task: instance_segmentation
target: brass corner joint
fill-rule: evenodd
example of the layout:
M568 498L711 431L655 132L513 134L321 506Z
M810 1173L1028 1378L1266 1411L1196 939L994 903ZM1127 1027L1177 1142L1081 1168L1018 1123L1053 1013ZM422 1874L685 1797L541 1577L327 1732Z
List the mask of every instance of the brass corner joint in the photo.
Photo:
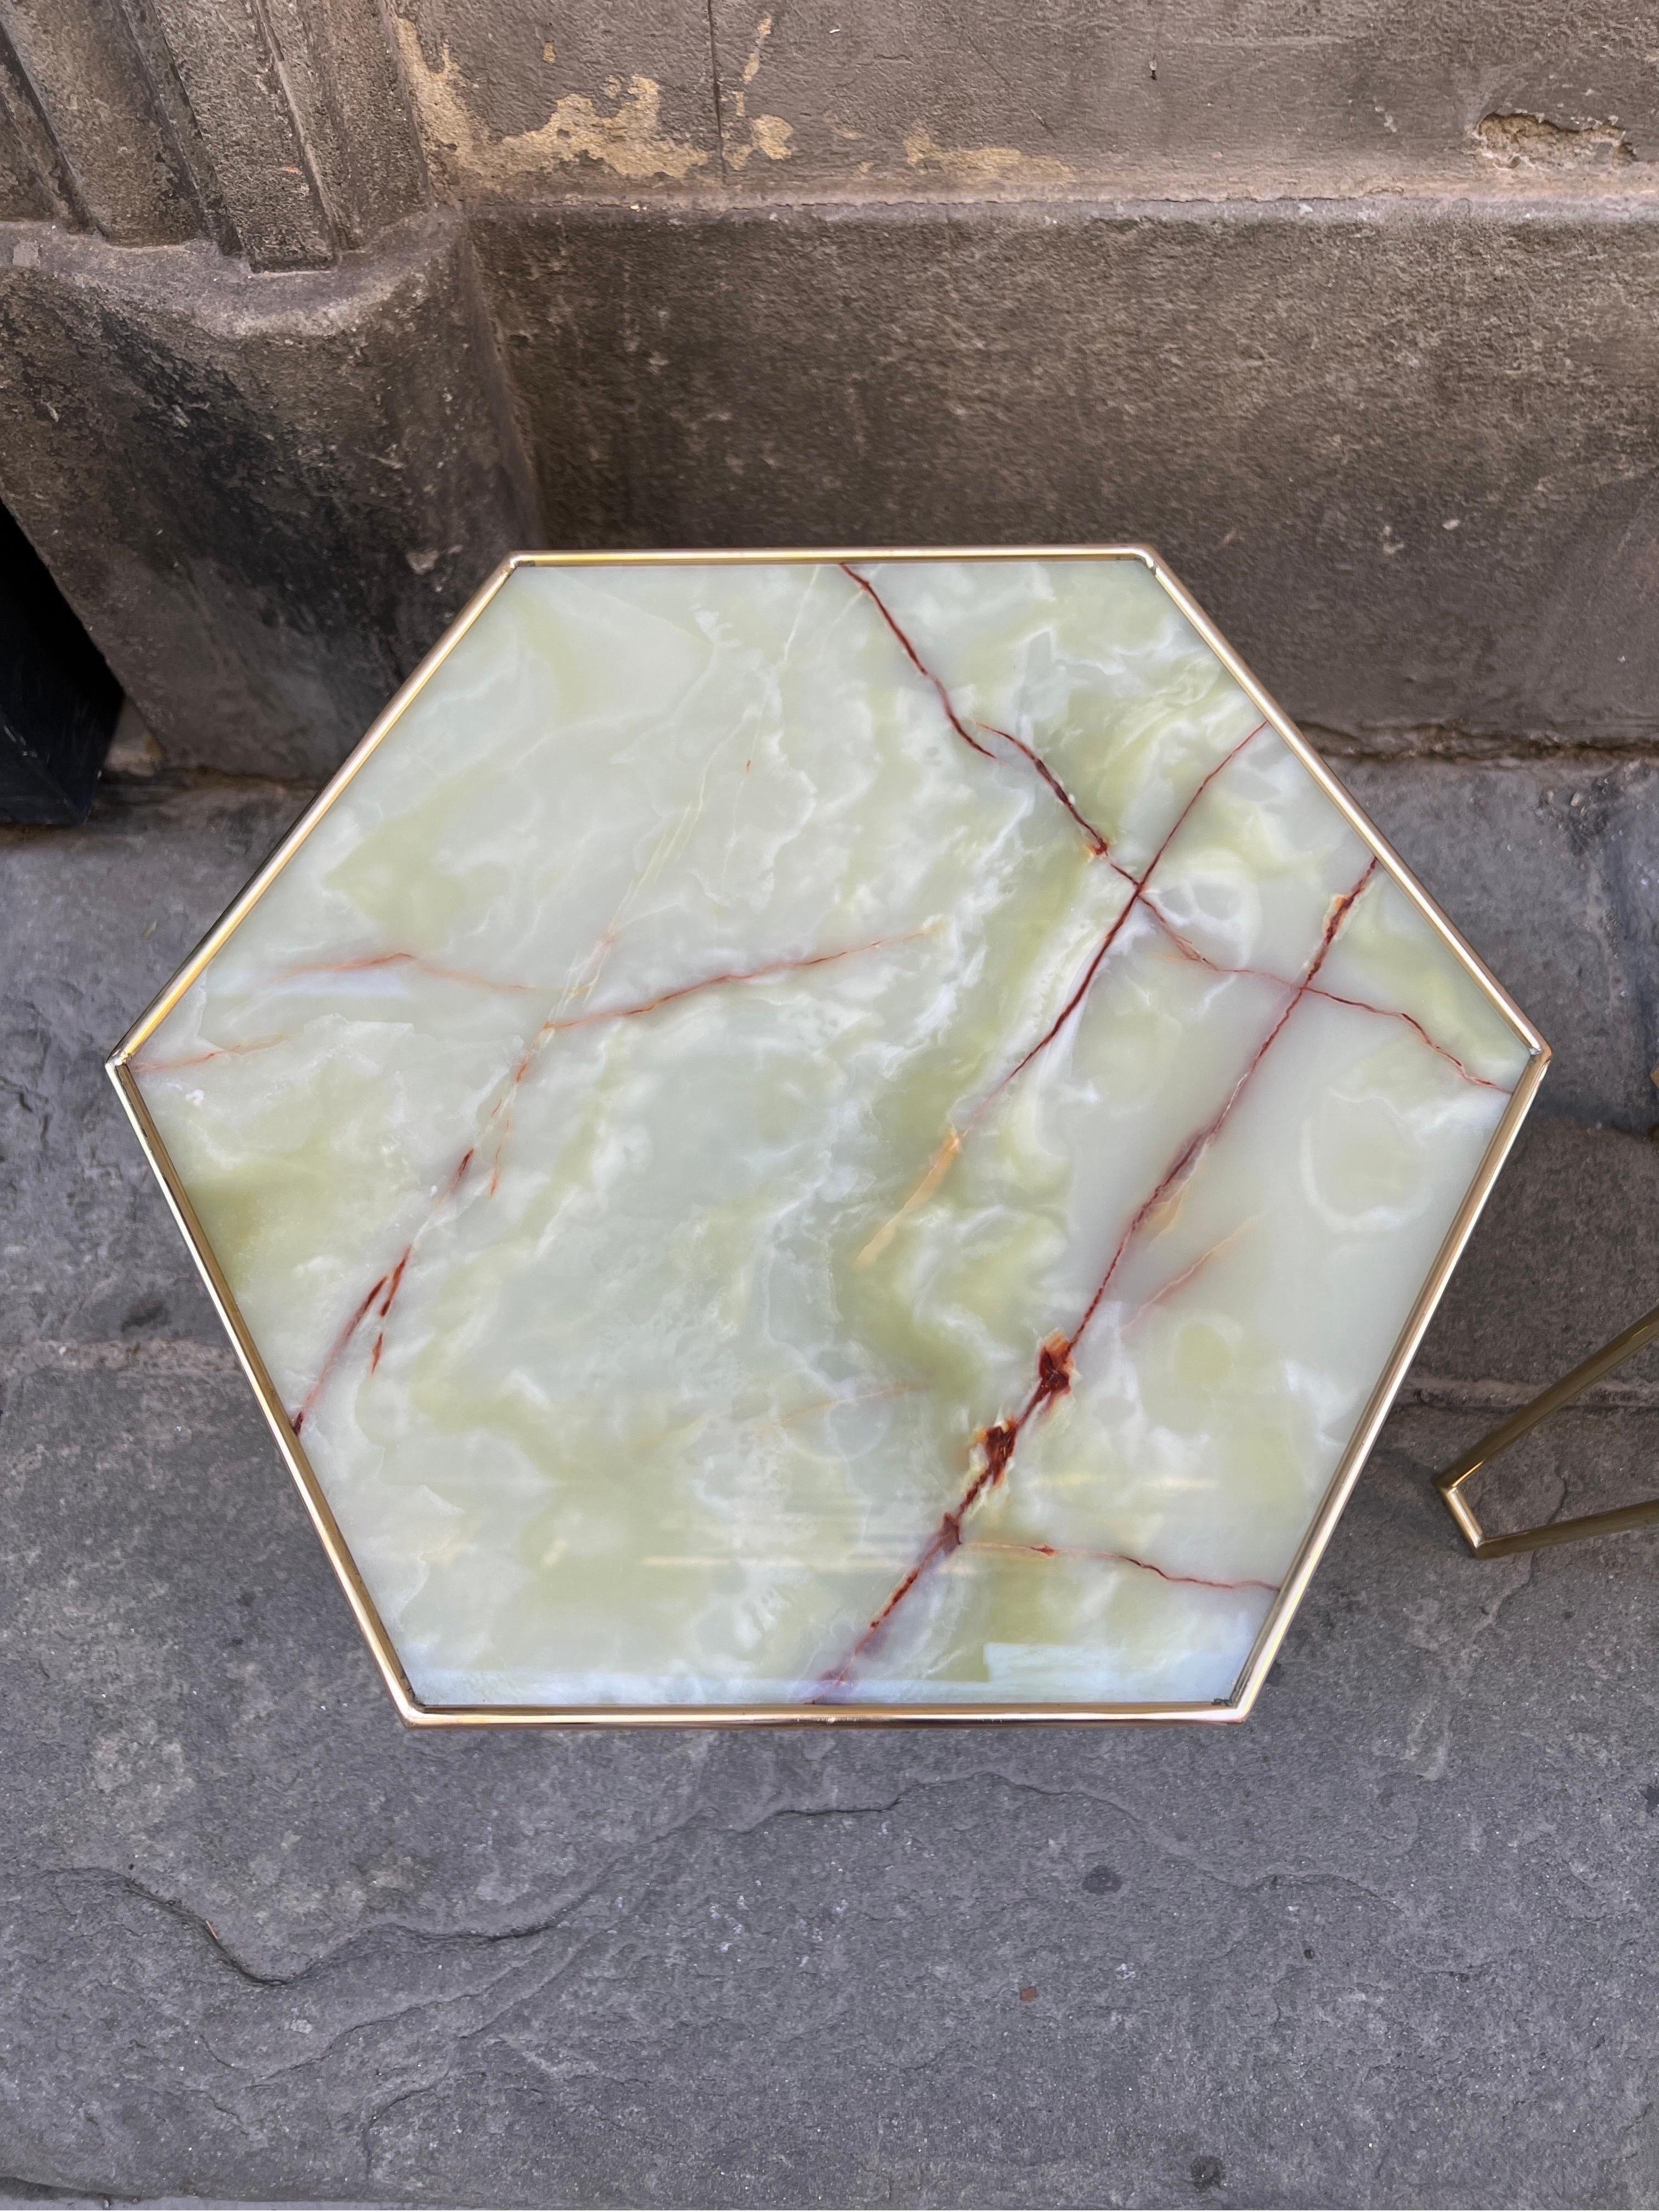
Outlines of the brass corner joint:
M1637 1529L1659 1523L1659 1499L1551 1522L1506 1534L1488 1536L1462 1492L1464 1485L1481 1468L1659 1337L1659 1307L1655 1308L1496 1428L1436 1477L1436 1486L1474 1557L1491 1559L1549 1546Z

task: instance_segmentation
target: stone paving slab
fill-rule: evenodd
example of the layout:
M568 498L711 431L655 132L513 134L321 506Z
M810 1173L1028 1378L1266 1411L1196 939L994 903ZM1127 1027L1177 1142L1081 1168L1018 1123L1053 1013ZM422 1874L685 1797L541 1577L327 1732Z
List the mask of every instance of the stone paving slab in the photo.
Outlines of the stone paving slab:
M170 2201L421 2204L1644 2204L1659 2197L1659 1972L1650 1937L1659 1854L1659 1548L1650 1535L1480 1565L1462 1553L1429 1476L1508 1404L1658 1297L1659 1147L1626 1129L1540 1121L1507 1175L1249 1724L1217 1731L969 1729L848 1734L416 1737L399 1729L96 1066L102 1050L240 882L299 795L207 786L112 799L86 830L0 838L6 1027L0 1513L0 2203ZM1447 902L1470 902L1501 974L1527 949L1526 914L1571 916L1644 849L1643 781L1620 771L1603 825L1575 843L1540 796L1563 772L1498 771L1454 803L1444 770L1399 765L1365 794ZM1504 1512L1583 1511L1644 1493L1659 1454L1659 1389L1638 1372L1543 1432L1502 1478ZM1585 1096L1637 1102L1646 1064L1613 1017L1646 988L1650 945L1625 931L1572 1051ZM1574 1009L1599 932L1586 929L1575 967L1534 947L1540 1025ZM1477 861L1501 819L1528 880L1510 898Z
M1544 1114L1645 1130L1659 1115L1659 1099L1649 1074L1659 1055L1659 768L1644 763L1602 767L1583 760L1494 768L1435 761L1383 765L1347 761L1336 763L1343 780L1550 1042L1555 1058L1539 1103Z
M11 1526L0 1661L8 1776L0 2039L6 2170L29 2185L101 2193L429 2203L1646 2203L1659 2177L1650 1918L1659 1835L1651 1540L1477 1567L1456 1552L1426 1474L1471 1431L1468 1418L1414 1410L1398 1418L1349 1515L1255 1721L1229 1732L902 1731L872 1736L421 1739L398 1729L239 1386L131 1370L29 1376L8 1413ZM1607 1504L1643 1483L1659 1432L1649 1413L1569 1416L1522 1505Z
M179 1239L103 1074L102 1060L238 891L303 806L305 788L228 780L107 789L84 829L46 832L0 829L0 1346L44 1337L88 1342L183 1334L222 1342L205 1297L179 1291Z

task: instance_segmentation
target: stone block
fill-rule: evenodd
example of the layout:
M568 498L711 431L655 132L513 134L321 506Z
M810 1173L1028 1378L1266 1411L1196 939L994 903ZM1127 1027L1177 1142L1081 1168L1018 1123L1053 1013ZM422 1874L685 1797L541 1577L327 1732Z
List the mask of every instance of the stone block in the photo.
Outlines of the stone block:
M1169 559L1298 720L1347 752L1536 754L1577 744L1625 751L1652 742L1659 658L1644 578L1659 543L1651 387L1659 372L1659 226L1643 199L1485 198L629 207L577 203L415 219L336 269L252 277L204 246L120 253L46 227L19 226L1 263L0 487L173 757L250 772L308 772L337 760L418 652L509 545L542 539L568 547L1147 541Z
M88 825L55 832L0 828L0 937L9 953L0 997L0 1047L9 1077L0 1096L0 1346L36 1340L119 1343L179 1336L218 1347L222 1337L105 1078L101 1061L145 1003L167 979L299 812L304 793L256 782L222 781L180 793L164 780L150 788L105 785Z
M1659 543L1651 390L1659 368L1659 229L1646 205L1391 198L1358 202L1054 203L702 209L554 205L475 217L480 260L539 479L551 543L577 546L1151 543L1298 720L1374 744L1401 731L1628 746L1654 735L1659 650L1645 578Z
M200 245L137 254L46 230L0 247L0 493L35 544L171 759L247 774L316 775L334 766L489 568L537 527L462 234L437 219L416 219L394 249L346 268L273 279L252 276Z
M1659 1117L1659 1102L1650 1072L1659 1059L1659 1023L1655 1012L1659 958L1646 891L1659 816L1659 776L1642 763L1607 769L1583 758L1502 767L1431 761L1376 766L1350 760L1337 763L1344 781L1552 1045L1554 1058L1534 1111L1645 1132Z
M953 13L898 0L813 0L784 9L749 0L648 0L602 11L512 0L398 0L395 25L434 166L461 200L721 192L795 203L826 193L885 199L946 194L1053 196L1102 190L1200 197L1260 190L1269 179L1301 193L1384 188L1425 171L1455 190L1540 170L1553 179L1607 176L1652 156L1659 125L1645 32L1639 19L1486 0L1312 15L1283 3L1241 11L1220 0L1131 0L1106 12L1058 4L979 6L969 38Z

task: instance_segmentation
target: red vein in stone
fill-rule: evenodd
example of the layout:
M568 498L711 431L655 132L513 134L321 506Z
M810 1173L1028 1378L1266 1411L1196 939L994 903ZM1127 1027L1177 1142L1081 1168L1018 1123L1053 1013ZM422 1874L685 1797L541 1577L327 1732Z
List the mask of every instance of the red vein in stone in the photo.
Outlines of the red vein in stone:
M1279 1585L1259 1578L1219 1579L1175 1572L1135 1555L1115 1550L1058 1547L1047 1544L1020 1545L987 1539L965 1539L965 1548L1036 1555L1048 1559L1075 1559L1103 1564L1121 1565L1155 1576L1166 1583L1224 1592L1253 1589L1275 1594Z
M371 1374L378 1369L384 1347L386 1319L392 1309L422 1231L460 1185L474 1157L473 1148L468 1148L442 1189L435 1195L428 1212L392 1267L377 1280L336 1339L308 1395L292 1419L296 1437L314 1407L325 1386L356 1334L377 1304L380 1323L370 1361Z
M988 1427L979 1439L985 1460L954 1508L946 1510L913 1565L840 1663L819 1680L815 1695L831 1698L848 1683L855 1667L878 1641L892 1617L933 1565L963 1544L962 1522L986 1492L1003 1482L1023 1429L1049 1401L1070 1390L1075 1349L1089 1328L1118 1269L1148 1222L1188 1176L1222 1128L1312 984L1334 943L1338 930L1379 866L1374 855L1353 886L1334 900L1320 942L1282 1012L1210 1122L1185 1141L1121 1237L1094 1293L1070 1335L1049 1337L1039 1349L1036 1381L1024 1405L1013 1417Z
M1310 986L1305 995L1386 1019L1400 1020L1413 1030L1425 1045L1448 1062L1470 1085L1503 1091L1506 1086L1480 1076L1431 1034L1422 1023L1404 1009L1384 1007L1317 986ZM1203 952L1171 923L1150 896L1145 901L1147 911L1184 958L1221 975L1252 977L1288 989L1294 988L1289 979L1253 966L1234 967L1218 962Z
M982 722L980 726L1013 746L1030 763L1088 839L1098 858L1108 854L1108 841L1083 814L1068 792L1036 750L1012 732Z
M292 1418L292 1425L296 1437L313 1408L321 1392L364 1319L386 1286L387 1277L382 1274L370 1288L356 1311L337 1334L309 1392Z
M808 970L896 944L907 943L927 932L924 929L828 952L764 963L750 970L726 971L672 989L632 1006L598 1010L566 1019L550 1018L542 1025L514 1067L507 1090L484 1120L486 1132L505 1114L506 1117L495 1152L488 1193L493 1197L499 1186L501 1155L511 1126L513 1102L528 1072L549 1039L564 1031L599 1021L635 1018L702 991L726 985L760 981L784 973ZM385 1347L386 1322L420 1237L461 1185L475 1159L479 1139L464 1152L395 1263L377 1279L334 1341L316 1378L292 1420L297 1435L349 1345L379 1302L380 1328L370 1358L370 1373L376 1372Z
M336 962L304 964L284 971L289 978L320 975L366 972L398 966L410 966L436 979L459 982L476 988L514 993L531 993L539 988L533 983L495 979L432 962L411 951L398 950L379 954Z
M238 1056L262 1051L290 1041L287 1034L242 1042L223 1045L191 1054L172 1058L137 1057L128 1063L134 1073L143 1074L178 1072L204 1065L225 1056Z
M1212 1120L1185 1144L1124 1232L1103 1275L1070 1341L1073 1347L1087 1329L1124 1257L1146 1223L1185 1180L1220 1131L1313 983L1331 950L1340 925L1375 873L1378 863L1373 856L1353 887L1334 902L1320 944L1283 1010Z
M985 757L995 758L988 747L979 743L958 715L943 682L922 659L915 644L870 580L848 563L842 562L842 571L870 599L915 669L933 689L953 730L963 741ZM1088 840L1097 857L1107 856L1108 841L1085 816L1057 776L1030 744L1011 732L981 722L978 726L1013 747L1031 766Z
M1207 772L1191 794L1139 878L1125 877L1133 885L1131 896L1108 929L1079 984L1044 1034L999 1081L971 1115L966 1127L971 1127L997 1097L1053 1042L1084 1001L1103 961L1133 913L1147 899L1147 889L1153 873L1211 784L1267 725L1259 724Z
M970 1112L960 1129L951 1128L919 1181L894 1214L874 1234L858 1255L858 1263L865 1266L879 1255L904 1218L938 1186L965 1139L997 1100L1054 1041L1086 998L1103 962L1137 908L1145 901L1152 912L1147 890L1152 877L1204 794L1217 778L1268 725L1260 722L1212 767L1192 792L1139 878L1133 877L1107 854L1108 865L1132 886L1132 896L1108 928L1076 988L1045 1032L992 1087Z
M414 1245L412 1238L392 1270L379 1308L381 1326L377 1334L370 1360L370 1373L376 1372L385 1347L385 1324L413 1253ZM453 1195L471 1163L471 1155L470 1152L459 1164L443 1197Z
M515 1067L508 1095L490 1116L492 1123L505 1105L506 1120L495 1146L490 1181L490 1195L494 1195L499 1186L501 1156L511 1128L514 1095L550 1037L605 1021L636 1018L693 995L714 988L766 980L778 975L811 969L895 945L910 942L928 932L927 927L898 936L799 958L775 961L748 970L726 971L668 990L646 1001L625 1007L593 1009L580 1015L545 1022Z
M973 736L959 717L942 682L926 665L908 635L901 626L872 583L848 562L841 562L842 572L867 596L919 674L933 687L954 732L975 752L988 759L995 757Z
M1318 987L1308 994L1331 1003L1388 1018L1398 1019L1411 1028L1431 1050L1448 1061L1469 1085L1504 1091L1507 1086L1476 1073L1445 1046L1439 1042L1417 1018L1404 1010L1382 1007Z
M1039 1350L1038 1380L1023 1410L1012 1419L986 1428L978 1441L985 1460L954 1509L945 1511L914 1564L839 1665L819 1680L815 1696L830 1697L847 1684L854 1668L879 1639L894 1614L934 1564L963 1545L962 1522L987 1491L1001 1484L1022 1429L1039 1407L1071 1388L1070 1344L1065 1338L1052 1338Z
M721 986L761 981L780 974L808 970L896 945L912 941L928 932L921 928L896 936L803 957L777 960L745 970L725 971L670 989L647 1000L624 1007L592 1010L578 1016L549 1021L538 1034L542 1037L599 1022L638 1018L702 991Z
M1254 1218L1238 1224L1141 1302L1125 1324L1125 1332L1142 1317L1190 1285L1207 1267L1244 1234L1247 1229L1255 1225Z

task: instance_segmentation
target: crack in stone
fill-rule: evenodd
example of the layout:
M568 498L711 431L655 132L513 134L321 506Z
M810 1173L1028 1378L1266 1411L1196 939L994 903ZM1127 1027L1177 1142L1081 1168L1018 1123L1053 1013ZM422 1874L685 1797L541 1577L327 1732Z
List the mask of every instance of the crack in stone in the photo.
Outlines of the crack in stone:
M204 1942L240 1980L253 1989L291 1990L380 1940L400 1938L416 1948L466 1947L485 1949L531 1942L556 1932L594 1896L603 1892L634 1854L608 1863L592 1881L562 1906L542 1919L499 1929L424 1929L390 1918L356 1931L289 1972L265 1972L247 1964L221 1936L210 1920L181 1901L154 1890L131 1875L96 1866L71 1866L42 1870L40 1880L85 1881L113 1889L150 1906ZM660 1832L643 1849L650 1850L667 1843L696 1820L696 1815Z
M1419 1408L1474 1415L1514 1412L1534 1400L1547 1385L1545 1381L1513 1381L1503 1378L1464 1378L1425 1375L1409 1377L1396 1400L1396 1408ZM1659 1412L1659 1382L1608 1378L1591 1386L1554 1418L1564 1421L1584 1412Z
M0 2194L21 2205L33 2203L78 2204L89 2198L99 2206L108 2208L140 2206L144 2199L115 2192L102 2185L42 2182L17 2173L0 2173Z
M420 1954L471 1948L486 1956L502 1947L534 1944L564 1928L583 1906L638 1871L640 1880L681 1838L702 1833L717 1842L746 1843L781 1824L884 1820L911 1801L944 1793L988 1790L1048 1803L1068 1803L1110 1814L1134 1833L1149 1855L1239 1898L1256 1900L1286 1885L1297 1891L1340 1888L1411 1923L1422 1921L1407 1905L1345 1872L1272 1863L1247 1875L1232 1874L1162 1832L1148 1819L1109 1793L1077 1784L1054 1786L988 1765L955 1774L919 1777L879 1799L860 1804L773 1805L744 1822L722 1822L696 1810L609 1863L576 1895L552 1912L509 1929L423 1930L392 1920L359 1929L286 1974L264 1974L240 1960L194 1909L112 1869L81 1866L47 1870L41 1879L94 1881L149 1905L194 1940L204 1941L241 1984L258 1994L291 1993L380 1941L404 1940ZM412 2016L487 2001L505 1974L462 1990L433 1994L351 2022L293 2066L266 2071L221 2062L254 2087L315 2063L345 2036L375 2033ZM531 1972L507 2000L458 2033L457 2041L471 2043L489 2033L515 2008L533 2001L568 1977L585 1954L617 1931L610 1926L584 1937L544 1973ZM362 2124L366 2131L389 2109L437 2083L402 2090Z

